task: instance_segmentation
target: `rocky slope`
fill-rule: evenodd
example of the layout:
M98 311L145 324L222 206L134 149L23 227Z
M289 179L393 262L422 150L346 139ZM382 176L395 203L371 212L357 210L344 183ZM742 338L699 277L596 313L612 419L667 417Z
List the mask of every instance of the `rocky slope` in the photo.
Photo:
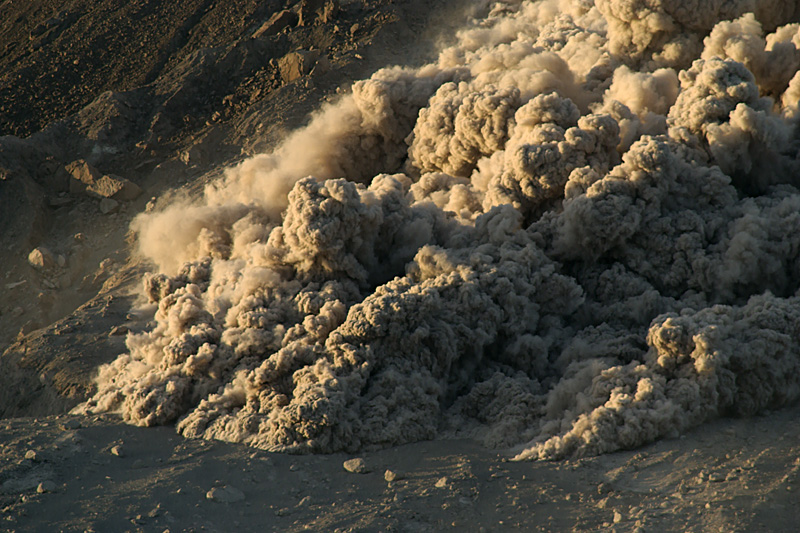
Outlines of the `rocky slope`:
M3 252L0 295L1 415L41 414L66 410L91 391L91 369L120 353L126 330L141 330L148 324L131 311L144 268L131 253L128 225L135 214L165 202L179 193L193 195L226 167L249 155L265 150L289 130L300 125L320 103L381 66L396 63L415 64L431 57L444 30L465 20L458 2L312 1L293 2L140 1L123 4L87 2L3 2L0 6L0 68L0 191L0 248ZM134 184L133 193L118 192L120 180Z
M439 440L360 453L295 456L270 453L235 444L178 437L172 427L143 429L125 425L114 415L67 416L65 412L97 391L93 378L98 367L126 351L125 334L154 330L154 306L142 297L142 278L154 268L134 253L131 220L139 213L156 211L182 197L195 198L228 167L272 147L309 119L309 114L379 68L391 64L421 65L435 56L436 43L452 39L467 10L489 4L450 0L152 1L0 1L0 365L0 530L226 531L232 525L220 519L219 506L236 512L241 530L437 531L447 528L470 531L517 529L599 531L791 531L800 518L793 503L798 484L797 406L751 418L717 420L634 451L556 462L511 463L502 436L519 428L500 427L497 453L473 442ZM696 34L683 39L678 25L658 29L658 39L611 43L619 51L642 44L639 54L656 56L655 48L698 43ZM642 351L641 342L623 335L617 344L593 343L608 330L599 328L575 341L572 350ZM631 137L657 126L663 103L640 100L641 123L631 114L622 121ZM598 299L592 312L611 316L624 307L658 307L647 290L622 302ZM591 156L612 144L583 135L605 127L602 121L582 125L570 140ZM470 161L425 156L420 148L419 167L461 172ZM655 340L666 351L684 347L673 316ZM441 108L429 111L430 125L440 125L459 92L440 93ZM505 93L474 105L504 114L518 95ZM519 249L486 247L474 265L517 256ZM756 351L770 335L771 315L754 313L766 333L738 343ZM557 136L556 118L541 124L529 116L533 138ZM541 41L549 45L576 34L567 23ZM653 95L672 82L664 72L646 81ZM565 386L551 404L554 411L579 395ZM608 239L613 258L637 266L638 257L627 256ZM632 174L647 175L648 154L643 151ZM436 148L436 138L419 129L422 148ZM431 253L422 268L436 269L447 262ZM596 69L595 82L611 84L611 70ZM573 273L580 273L582 256L564 258ZM626 25L628 11L611 9L613 2L600 2ZM621 95L635 75L621 76L614 88ZM483 230L500 234L509 229L498 219ZM697 114L688 98L684 107L686 127ZM571 194L579 195L593 178L588 173ZM364 460L362 473L350 472L353 457ZM596 294L603 294L604 274L595 276ZM636 246L658 248L642 233ZM676 214L665 192L664 217ZM475 299L467 304L485 312L487 302ZM301 193L321 195L307 180ZM763 49L730 46L729 54ZM608 170L613 163L597 158L595 166ZM471 147L467 159L492 146ZM476 390L474 396L492 398L493 390ZM515 294L500 283L497 297ZM503 411L503 396L489 407ZM589 223L585 234L606 226ZM529 265L542 257L522 255ZM650 200L659 192L642 188ZM491 263L478 277L493 274ZM768 297L761 307L776 309ZM720 332L712 320L706 331ZM730 292L750 290L733 284Z

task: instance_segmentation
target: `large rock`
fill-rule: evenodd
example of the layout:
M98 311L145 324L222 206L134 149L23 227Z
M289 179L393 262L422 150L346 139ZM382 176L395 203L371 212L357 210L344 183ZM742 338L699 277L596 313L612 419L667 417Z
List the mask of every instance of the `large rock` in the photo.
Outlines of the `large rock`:
M344 461L343 466L346 471L353 473L364 474L370 471L366 464L365 460L360 457Z
M128 201L136 199L142 192L140 187L134 183L124 178L114 175L104 175L86 188L87 194L100 198L109 198L118 201Z
M82 158L66 165L66 169L72 178L70 182L69 189L70 193L77 194L85 192L88 186L101 178L104 175Z
M299 50L286 55L279 60L278 65L282 79L285 83L289 83L297 79L310 73L317 61L320 55L318 50Z
M79 159L67 165L66 169L72 178L70 185L70 192L74 194L84 193L97 198L108 198L118 201L128 201L136 199L142 192L140 187L126 178L114 175L104 175L85 160Z
M30 265L39 270L47 270L55 267L57 263L54 255L47 248L39 246L31 251L28 256L28 261Z

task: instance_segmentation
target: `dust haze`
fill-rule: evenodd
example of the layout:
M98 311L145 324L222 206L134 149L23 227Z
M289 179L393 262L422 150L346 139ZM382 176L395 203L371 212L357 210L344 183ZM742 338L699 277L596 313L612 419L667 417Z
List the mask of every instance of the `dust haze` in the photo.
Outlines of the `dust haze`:
M437 438L473 438L490 447L513 451L516 459L549 459L605 453L671 437L721 415L745 416L795 402L800 394L800 203L797 123L800 94L800 9L795 2L721 0L713 2L547 1L495 2L486 6L434 63L418 68L386 67L321 109L272 153L256 156L231 169L195 203L182 202L134 220L138 250L155 265L142 290L157 310L154 329L127 336L127 352L99 370L97 394L76 410L85 413L120 411L127 422L144 426L174 423L183 436L239 442L271 451L316 452L353 451Z

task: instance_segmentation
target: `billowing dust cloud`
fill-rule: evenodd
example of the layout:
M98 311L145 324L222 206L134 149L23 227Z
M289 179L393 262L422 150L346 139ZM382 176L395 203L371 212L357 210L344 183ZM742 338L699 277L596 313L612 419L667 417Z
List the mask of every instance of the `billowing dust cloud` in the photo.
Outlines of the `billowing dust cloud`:
M800 395L800 145L797 130L800 90L800 3L787 1L499 1L432 64L418 69L387 68L356 84L347 96L324 109L273 153L244 162L208 191L200 205L180 205L136 219L140 249L162 272L146 279L146 294L158 308L154 330L129 336L128 352L100 370L97 394L78 409L84 412L119 410L127 421L144 426L175 423L181 435L239 442L270 450L301 452L348 451L442 437L475 437L489 446L515 450L519 459L547 459L608 452L675 435L719 415L748 415L796 401Z

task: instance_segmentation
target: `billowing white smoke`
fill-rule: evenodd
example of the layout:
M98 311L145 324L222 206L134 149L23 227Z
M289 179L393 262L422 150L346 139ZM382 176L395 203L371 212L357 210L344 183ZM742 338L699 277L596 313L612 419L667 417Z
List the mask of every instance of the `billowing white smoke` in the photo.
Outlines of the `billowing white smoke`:
M796 132L800 89L800 10L795 2L718 0L710 2L608 0L499 2L432 65L419 69L386 69L354 85L352 93L326 109L273 153L244 162L207 193L201 205L175 207L136 219L140 248L163 272L147 278L146 293L158 305L156 329L128 337L129 352L100 370L97 395L78 409L85 412L120 410L127 421L141 425L173 423L186 436L232 440L272 450L331 452L450 436L479 438L488 445L516 449L519 458L552 458L608 452L676 434L721 414L747 415L800 398L800 149Z

